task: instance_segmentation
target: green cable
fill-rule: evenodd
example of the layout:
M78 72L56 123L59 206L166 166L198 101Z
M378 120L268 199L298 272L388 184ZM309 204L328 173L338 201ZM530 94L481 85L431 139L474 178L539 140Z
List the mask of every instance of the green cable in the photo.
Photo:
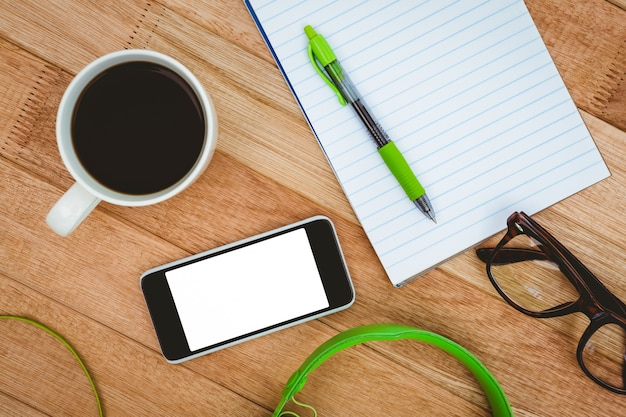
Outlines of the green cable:
M59 334L45 325L30 319L18 316L4 315L0 315L0 319L12 319L30 324L42 330L51 335L68 348L80 365L86 376L90 384L92 390L95 396L99 414L100 417L102 417L103 413L101 403L96 386L89 372L84 363L74 348Z
M293 402L297 405L304 408L311 410L313 413L314 417L318 416L316 409L312 406L298 401L294 398L291 398L292 403ZM300 417L300 415L294 412L290 411L285 411L280 414L281 417L283 416L287 416Z

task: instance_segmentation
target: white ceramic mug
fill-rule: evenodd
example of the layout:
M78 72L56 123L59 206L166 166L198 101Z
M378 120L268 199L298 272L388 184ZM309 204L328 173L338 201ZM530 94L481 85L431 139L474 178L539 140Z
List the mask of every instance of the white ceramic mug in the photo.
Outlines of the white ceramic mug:
M147 50L125 50L108 54L94 61L78 73L69 85L62 98L58 111L56 123L57 144L63 161L68 170L76 181L47 214L46 222L58 235L67 236L82 222L101 200L117 205L128 206L140 206L154 204L170 198L185 189L201 175L212 157L217 143L217 116L212 102L195 76L179 62L163 54ZM202 108L199 112L203 113L204 121L204 136L201 149L191 169L174 184L166 188L145 194L131 194L117 191L95 179L87 170L80 161L72 138L74 113L79 101L94 79L104 72L119 65L136 62L157 64L176 73L193 92Z

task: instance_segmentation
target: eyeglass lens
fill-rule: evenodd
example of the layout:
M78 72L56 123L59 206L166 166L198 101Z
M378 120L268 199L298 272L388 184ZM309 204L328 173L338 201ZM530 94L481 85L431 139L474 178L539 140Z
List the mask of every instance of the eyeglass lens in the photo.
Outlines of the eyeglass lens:
M548 255L542 251L541 245L529 236L523 234L516 236L508 242L495 254L490 270L491 277L513 304L529 312L544 314L561 310L576 302L580 296L573 284L561 271L557 263L549 259ZM604 324L592 334L583 348L582 365L593 376L607 385L622 390L626 389L625 382L626 374L626 331L620 326L613 324Z
M591 375L608 385L622 390L626 389L625 383L626 373L626 331L621 327L615 324L605 324L595 331L584 346L582 357L583 365Z
M540 247L535 240L526 235L517 235L506 244L496 255L502 263L491 263L491 274L502 291L508 296L511 301L526 310L533 312L542 312L574 303L579 297L577 290L563 274L556 263L549 259L547 255L542 252Z

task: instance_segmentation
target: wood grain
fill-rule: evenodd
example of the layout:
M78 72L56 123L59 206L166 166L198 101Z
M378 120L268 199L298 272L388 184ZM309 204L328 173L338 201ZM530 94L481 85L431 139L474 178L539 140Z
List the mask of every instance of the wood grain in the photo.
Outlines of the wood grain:
M527 1L527 5L564 81L576 103L579 107L623 130L626 129L626 109L623 98L624 80L626 64L626 28L623 24L624 11L605 1L598 0L572 4L566 7L564 2L555 0Z
M588 321L582 315L540 321L516 312L500 299L487 280L483 266L470 249L400 290L392 287L242 1L212 0L111 1L63 0L53 2L0 0L0 314L24 315L47 324L65 336L85 360L101 393L105 415L216 415L267 416L279 400L283 383L314 348L342 330L368 323L399 322L434 331L460 343L478 356L500 381L518 416L620 416L626 414L626 398L606 392L585 377L575 361L575 346ZM99 55L126 48L150 48L176 57L196 74L212 97L220 120L217 152L203 176L179 196L155 206L131 208L102 203L68 238L60 238L47 228L44 219L50 207L74 181L62 164L55 142L56 108L73 75ZM325 214L335 222L358 296L350 309L175 366L163 360L139 287L139 276L146 269L314 215ZM565 82L611 172L611 177L539 213L536 218L570 249L617 295L626 300L626 238L625 169L626 119L624 75L626 68L626 9L623 1L527 0L527 6ZM332 358L311 376L299 399L315 405L321 415L396 415L487 416L490 410L477 382L453 358L424 344L403 341L362 345ZM22 323L0 319L0 415L96 415L95 402L83 373L66 348L44 333Z
M622 0L607 0L611 3L621 8L626 10L626 1Z

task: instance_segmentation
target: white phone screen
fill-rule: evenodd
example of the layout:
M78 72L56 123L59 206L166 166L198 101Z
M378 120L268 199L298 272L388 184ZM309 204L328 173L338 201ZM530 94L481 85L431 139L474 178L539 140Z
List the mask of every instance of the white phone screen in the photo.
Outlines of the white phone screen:
M329 304L305 229L301 228L166 272L166 277L190 350L194 351L314 312L327 308Z

